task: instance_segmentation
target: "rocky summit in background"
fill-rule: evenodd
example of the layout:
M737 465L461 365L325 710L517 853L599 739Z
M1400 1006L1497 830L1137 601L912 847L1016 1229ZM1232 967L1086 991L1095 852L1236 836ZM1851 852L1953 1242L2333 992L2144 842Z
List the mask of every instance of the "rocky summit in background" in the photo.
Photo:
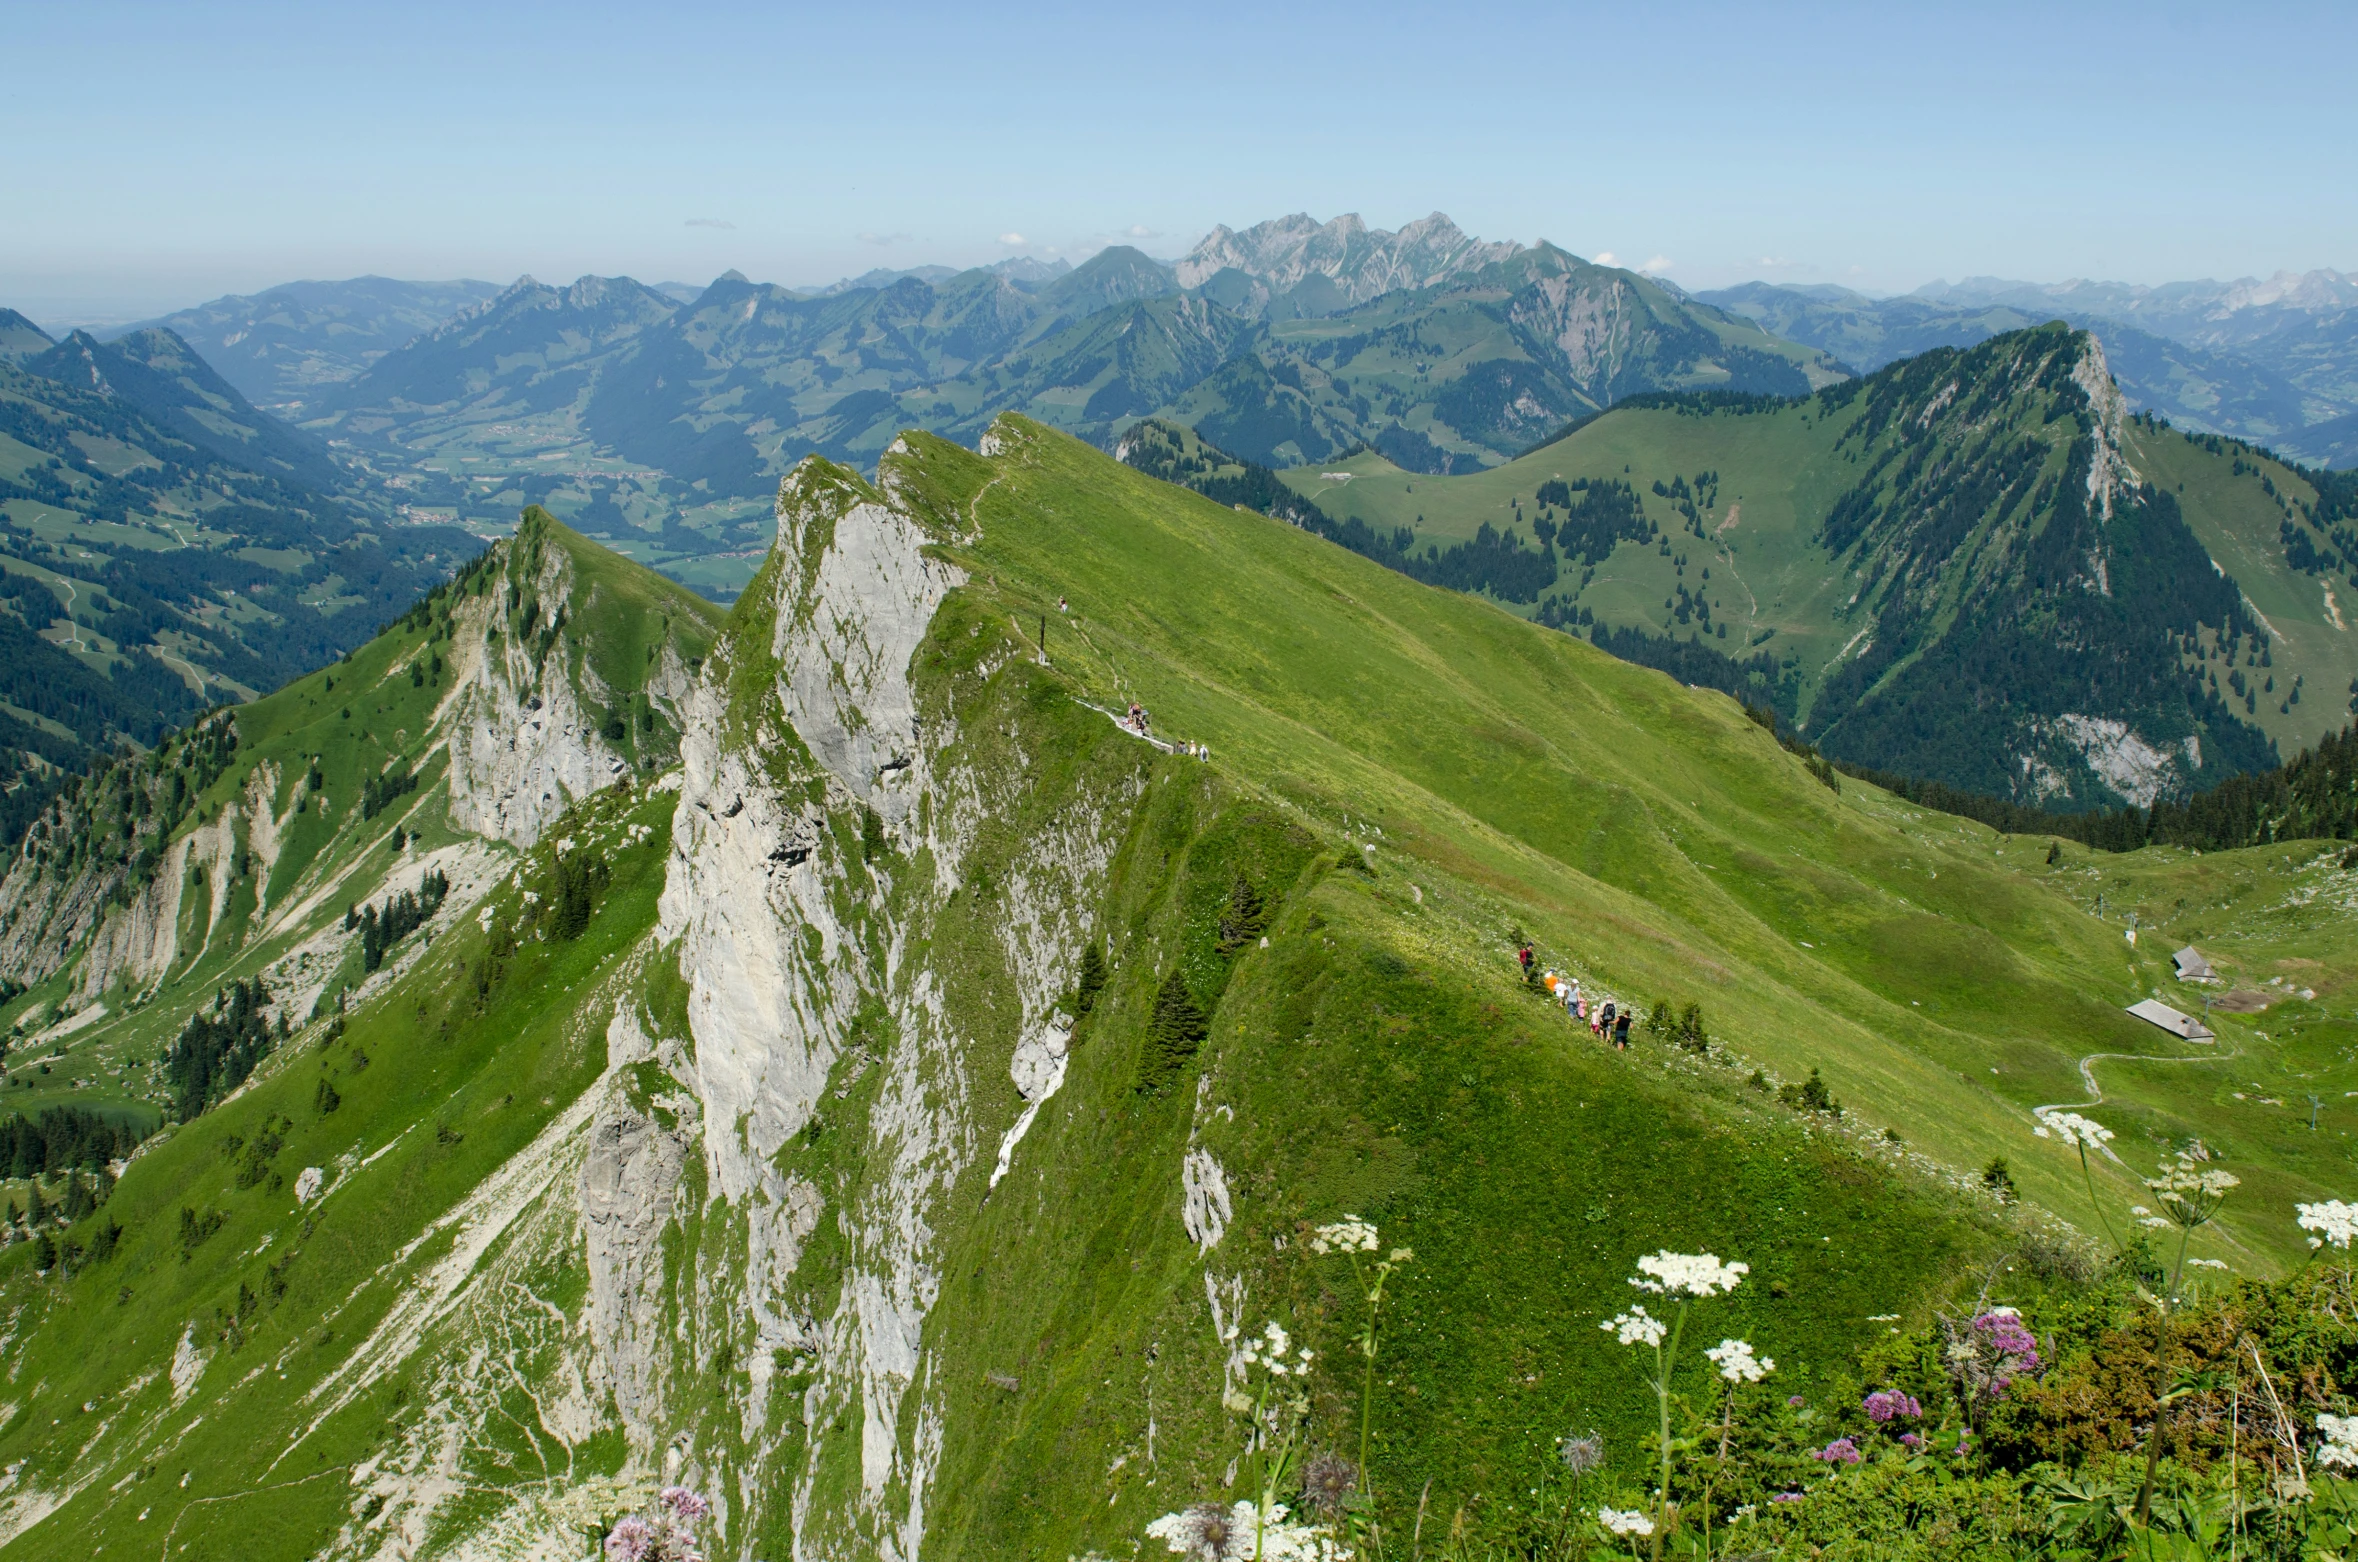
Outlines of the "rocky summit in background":
M1466 236L1445 214L1437 212L1393 232L1370 228L1355 214L1345 214L1322 224L1302 213L1254 225L1240 233L1223 225L1214 228L1175 264L1175 277L1182 288L1203 290L1222 303L1257 317L1329 314L1390 292L1426 288L1508 259L1524 247L1516 241L1483 243Z
M1177 417L1257 462L1317 461L1371 443L1435 472L1493 464L1575 416L1642 390L1705 386L1755 391L1804 390L1839 374L1830 360L1641 276L1541 247L1474 242L1439 215L1388 234L1346 217L1321 226L1304 217L1211 236L1176 268L1117 245L1066 271L1013 266L878 273L811 294L726 274L686 304L627 279L583 278L566 291L527 282L385 355L311 404L312 422L381 474L405 473L422 512L475 519L517 502L540 502L679 577L725 595L752 569L745 528L760 526L760 494L805 453L868 462L907 426L972 441L1002 412L1016 410L1104 445L1145 415Z

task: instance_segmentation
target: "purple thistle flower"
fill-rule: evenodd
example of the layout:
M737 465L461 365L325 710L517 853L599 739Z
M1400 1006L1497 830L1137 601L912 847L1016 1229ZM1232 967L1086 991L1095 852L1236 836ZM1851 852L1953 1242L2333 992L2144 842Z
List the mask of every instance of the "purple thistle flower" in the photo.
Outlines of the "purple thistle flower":
M1797 1491L1788 1491L1775 1494L1772 1498L1772 1502L1781 1504L1799 1502L1804 1500L1804 1494Z
M2023 1326L2018 1316L2010 1313L1985 1313L1972 1319L1972 1328L1985 1336L1988 1347L2003 1357L2011 1358L2008 1370L2016 1374L2035 1372L2041 1364L2035 1337Z
M1794 1395L1789 1397L1786 1402L1790 1408L1800 1409L1804 1407L1806 1403L1805 1399L1799 1395Z
M1813 1452L1811 1457L1823 1462L1860 1463L1863 1456L1851 1438L1843 1437L1836 1439L1821 1450Z
M645 1562L655 1545L655 1537L648 1524L634 1515L618 1520L605 1539L605 1553L613 1562Z
M1915 1398L1903 1392L1892 1390L1881 1390L1868 1395L1862 1403L1862 1408L1871 1420L1879 1424L1887 1423L1896 1418L1919 1419L1922 1414L1921 1405Z
M683 1522L693 1522L705 1518L710 1512L710 1506L706 1499L687 1488L675 1485L662 1488L658 1500L667 1507Z
M1925 1447L1925 1439L1918 1433L1910 1431L1901 1435L1900 1441L1912 1449L1920 1452Z

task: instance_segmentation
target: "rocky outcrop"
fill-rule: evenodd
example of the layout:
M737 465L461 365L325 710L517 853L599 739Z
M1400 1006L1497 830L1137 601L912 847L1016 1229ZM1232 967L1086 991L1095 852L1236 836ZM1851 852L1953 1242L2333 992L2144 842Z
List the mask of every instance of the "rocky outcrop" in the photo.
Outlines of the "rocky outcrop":
M0 973L32 984L83 958L69 1003L80 1004L124 980L146 989L166 975L181 954L184 930L206 938L229 905L241 843L258 864L257 889L266 889L268 873L277 856L277 822L270 813L278 767L258 765L236 799L168 845L143 876L134 877L131 863L100 860L67 871L42 860L31 837L10 859L0 883Z
M1006 865L1000 959L1021 1011L1013 1033L982 1037L959 1019L932 965L909 958L960 884L984 818L1004 814L1023 783L969 766L956 706L927 700L913 682L913 660L962 572L933 553L952 528L901 497L924 486L894 482L893 464L925 459L907 448L889 455L878 486L813 458L781 485L777 548L686 706L681 795L657 938L677 942L679 968L691 983L687 1007L708 1185L743 1235L742 1266L714 1280L734 1319L751 1318L747 1398L736 1429L753 1450L739 1486L754 1494L785 1484L801 1558L915 1559L922 1544L926 1498L949 1426L925 1337L939 1288L944 1199L996 1139L999 1171L1062 1080L1071 1022L1059 1012L1120 827L1104 810L1076 809ZM852 1089L868 1098L858 1179L827 1189L780 1169L781 1151ZM789 1449L776 1432L775 1359L808 1374L794 1415L809 1438ZM840 1273L817 1288L802 1266L812 1235L824 1221L836 1230ZM1024 1102L1013 1130L985 1121L984 1092L1004 1069ZM890 853L845 852L838 821L870 810ZM609 1164L650 1165L645 1135L618 1123ZM856 1479L833 1479L835 1438L857 1438ZM748 675L764 677L769 696L749 711L741 694ZM1019 436L1002 429L991 447L1020 461Z
M674 1215L679 1184L689 1146L686 1138L631 1107L616 1091L616 1099L592 1125L578 1183L589 1286L586 1323L594 1348L592 1372L609 1395L635 1449L645 1456L661 1443L665 1418L665 1366L659 1298L662 1290L663 1234ZM653 1047L628 1006L618 1010L608 1029L609 1068L624 1066L651 1054Z
M6 875L0 878L0 973L30 984L47 979L65 965L79 945L101 924L117 888L128 874L121 864L103 864L63 873L40 862L25 850L12 856Z
M101 924L92 939L69 1003L84 1004L122 982L141 990L152 988L172 969L182 952L181 935L199 906L203 909L190 930L201 941L226 908L234 877L239 812L233 804L215 819L183 836L166 850L163 860L129 904Z
M2091 333L2076 334L2077 357L2070 378L2087 399L2093 425L2090 434L2094 449L2087 480L2088 507L2107 522L2113 517L2116 500L2126 490L2137 488L2140 479L2121 449L2122 422L2127 412L2126 400L2113 378L2100 340Z
M450 815L457 827L527 847L574 802L612 784L628 772L627 761L599 735L597 718L585 707L577 680L588 680L601 706L612 697L587 666L570 666L565 641L539 649L531 636L499 632L505 604L496 591L466 600L454 614L455 673L452 690L437 713L448 743ZM520 571L512 554L507 579L528 589L552 614L571 600L573 565L564 549L541 548L536 570Z

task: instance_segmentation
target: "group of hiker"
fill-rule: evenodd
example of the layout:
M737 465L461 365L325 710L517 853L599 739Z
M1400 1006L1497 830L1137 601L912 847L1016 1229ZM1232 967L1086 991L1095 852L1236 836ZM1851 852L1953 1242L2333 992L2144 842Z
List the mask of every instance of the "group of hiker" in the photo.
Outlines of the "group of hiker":
M1148 710L1133 700L1118 723L1125 729L1166 751L1208 762L1210 755L1209 745L1192 740L1170 741L1158 738L1153 734Z
M1518 948L1518 959L1526 984L1543 987L1573 1021L1587 1024L1593 1037L1620 1050L1628 1050L1632 1012L1610 996L1593 999L1583 993L1579 978L1551 969L1536 971L1534 951L1527 941Z

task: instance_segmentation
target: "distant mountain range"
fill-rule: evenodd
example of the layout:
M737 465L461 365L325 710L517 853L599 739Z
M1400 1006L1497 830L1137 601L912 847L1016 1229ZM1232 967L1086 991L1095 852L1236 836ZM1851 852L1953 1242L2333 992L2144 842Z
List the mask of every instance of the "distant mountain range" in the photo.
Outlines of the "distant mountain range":
M725 598L750 572L776 477L807 452L867 464L906 427L970 441L1005 411L1018 411L1109 447L1137 420L1157 416L1198 430L1222 450L1274 469L1336 461L1358 447L1423 475L1466 474L1498 465L1569 424L1632 396L1688 389L1795 395L1939 347L1967 347L2057 317L2096 332L2132 409L2160 411L2183 428L2221 431L2314 465L2358 463L2358 282L2337 273L2152 288L1976 278L1880 300L1840 288L1762 284L1689 295L1672 282L1587 261L1546 244L1478 241L1438 212L1393 231L1301 213L1240 229L1219 226L1175 261L1116 245L1077 267L1025 256L960 271L940 266L878 269L815 289L757 283L734 270L701 287L588 276L569 285L305 281L167 316L122 338L126 363L145 352L191 385L188 363L209 365L214 379L258 408L276 412L315 437L301 448L247 425L245 458L404 519L502 525L525 503L545 504L630 555ZM22 317L0 317L0 360L49 353L53 345ZM195 438L214 414L183 410L184 437ZM152 335L167 330L193 350L187 364Z
M687 303L626 278L584 278L563 289L525 278L306 397L305 422L375 465L419 474L418 505L460 515L537 501L627 547L647 543L676 558L739 552L779 473L808 452L866 463L910 426L969 440L1011 409L1106 444L1135 419L1160 412L1201 426L1225 448L1276 466L1323 460L1365 444L1418 471L1469 471L1502 460L1565 423L1637 391L1698 388L1797 393L1843 377L1833 359L1643 276L1541 247L1475 242L1438 214L1389 233L1347 216L1322 224L1304 216L1213 234L1174 264L1116 245L1075 269L1020 260L961 272L876 272L813 292L755 283L732 271Z
M378 359L500 291L496 284L472 281L412 282L370 276L347 280L293 282L252 295L230 296L142 323L129 330L168 329L186 341L247 399L290 417L299 417L323 388L351 379Z
M2358 278L2322 270L2259 281L2176 283L2157 288L2081 281L2050 285L1982 278L1936 283L1901 297L1878 299L1832 286L1791 287L1758 282L1696 296L1793 340L1822 349L1860 372L1940 346L1971 346L1992 336L2058 318L2098 334L2132 407L2162 413L2181 425L2251 440L2315 465L2358 465Z

